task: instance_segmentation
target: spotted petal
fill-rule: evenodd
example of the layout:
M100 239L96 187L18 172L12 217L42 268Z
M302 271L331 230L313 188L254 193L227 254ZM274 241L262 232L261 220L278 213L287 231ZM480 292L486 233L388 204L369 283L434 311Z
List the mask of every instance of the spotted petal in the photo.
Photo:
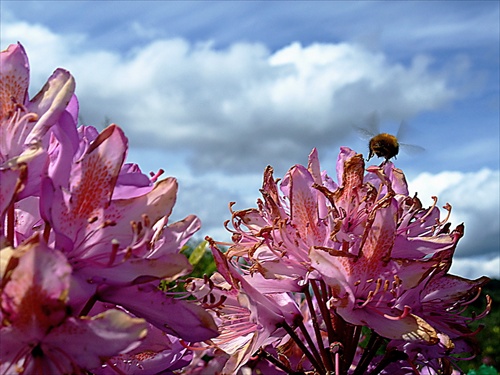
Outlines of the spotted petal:
M27 100L29 81L29 65L27 56L24 49L20 43L10 45L5 51L0 52L0 122L13 114L16 104L24 104Z

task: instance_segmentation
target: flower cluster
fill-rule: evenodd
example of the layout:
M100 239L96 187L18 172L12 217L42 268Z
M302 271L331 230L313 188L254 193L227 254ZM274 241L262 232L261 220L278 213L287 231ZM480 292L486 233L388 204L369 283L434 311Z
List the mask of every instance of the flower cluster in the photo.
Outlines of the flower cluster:
M168 222L178 193L175 178L160 179L163 171L145 176L137 165L125 163L128 144L122 129L113 124L99 133L94 127L77 126L78 107L73 76L62 68L56 70L36 97L28 97L29 69L26 52L18 43L0 54L0 375L7 374L239 374L451 374L459 369L457 362L474 356L478 348L470 324L488 313L492 305L488 295L486 311L469 315L464 311L478 296L488 277L470 280L449 274L454 251L465 230L462 224L453 229L448 221L451 206L443 219L435 197L433 206L424 208L417 196L409 196L405 175L389 161L366 168L363 156L343 147L338 157L336 182L321 170L316 149L311 152L307 166L293 166L282 179L275 180L271 166L266 169L258 207L232 212L232 220L226 224L233 237L226 252L220 251L220 243L208 238L218 271L209 278L183 280L187 293L169 293L159 288L160 281L177 281L193 269L181 249L201 225L193 214L178 222Z
M232 243L224 254L217 247L218 243L210 239L219 272L209 280L192 280L192 294L213 314L223 331L210 346L226 353L227 361L218 365L222 374L233 374L244 366L266 373L373 374L450 374L458 367L456 362L474 355L477 347L469 324L489 312L491 301L483 314L468 316L463 311L477 296L488 279L468 280L448 273L456 246L464 231L463 224L453 229L447 221L451 207L446 205L447 217L442 218L436 202L429 208L423 208L418 198L409 196L405 176L390 162L365 168L364 157L347 148L342 148L337 163L337 182L321 171L317 151L310 153L308 166L296 165L289 170L282 180L274 180L272 167L266 168L258 207L232 212Z
M93 127L77 127L78 111L74 78L65 70L57 69L37 95L30 100L28 95L29 73L28 59L22 46L16 43L1 53L0 110L0 350L0 374L54 374L159 372L183 367L189 359L188 343L214 338L218 333L214 320L203 308L186 300L173 298L158 288L159 280L174 280L191 272L191 266L180 250L187 241L200 227L199 219L193 215L173 224L168 221L176 199L177 183L174 178L158 179L162 172L149 176L143 174L137 165L124 163L127 150L127 139L119 126L111 125L100 133Z

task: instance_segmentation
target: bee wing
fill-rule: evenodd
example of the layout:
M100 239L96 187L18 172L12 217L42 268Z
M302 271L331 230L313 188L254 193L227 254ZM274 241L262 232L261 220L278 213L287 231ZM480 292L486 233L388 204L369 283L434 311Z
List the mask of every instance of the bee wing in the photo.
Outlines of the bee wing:
M371 132L367 129L354 125L352 125L352 127L356 133L357 133L360 138L367 141L374 137L377 134L375 134Z
M372 133L375 135L380 133L380 116L378 112L379 111L374 111L368 116L367 121L367 129Z
M419 154L425 151L425 148L422 147L417 145L399 142L399 144L402 150L407 154L413 155L418 154ZM408 139L411 132L411 128L408 123L407 121L403 120L400 124L396 138L397 136L398 141L401 140Z
M404 120L402 120L399 126L396 136L399 139L406 139L410 132L410 128L408 122Z
M377 111L373 111L367 118L366 125L361 127L356 125L352 125L353 130L354 129L361 139L365 140L369 140L375 136L380 133L380 120L379 115Z
M399 143L399 144L401 148L405 153L414 155L417 154L423 153L425 150L426 149L420 146L411 144Z

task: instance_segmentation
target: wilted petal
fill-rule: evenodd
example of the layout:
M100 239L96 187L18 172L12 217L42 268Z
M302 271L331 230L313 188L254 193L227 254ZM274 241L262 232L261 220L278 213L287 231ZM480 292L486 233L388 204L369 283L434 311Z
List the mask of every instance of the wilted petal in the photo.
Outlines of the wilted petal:
M0 248L0 284L4 276L11 259L14 255L16 251L16 249L12 247L2 247L4 248Z
M347 162L351 159L356 156L355 152L349 148L345 147L341 147L337 160L336 168L338 185L340 186L349 185L357 186L358 182L353 181L352 183L348 181L351 178L344 178L349 176L349 174L346 174L345 167L346 169ZM363 166L364 168L364 162L362 156L360 155ZM357 160L356 164L360 162ZM355 158L358 159L360 158Z

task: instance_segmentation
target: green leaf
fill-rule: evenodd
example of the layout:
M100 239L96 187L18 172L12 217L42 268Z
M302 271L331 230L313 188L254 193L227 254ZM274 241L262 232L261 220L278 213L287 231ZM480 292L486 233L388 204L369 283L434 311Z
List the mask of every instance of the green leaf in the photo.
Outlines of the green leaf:
M498 373L495 368L491 366L487 366L484 364L482 364L477 371L473 369L468 371L467 375L497 375Z
M207 241L201 241L194 249L190 255L188 259L189 262L193 267L197 265L204 255L207 248Z

